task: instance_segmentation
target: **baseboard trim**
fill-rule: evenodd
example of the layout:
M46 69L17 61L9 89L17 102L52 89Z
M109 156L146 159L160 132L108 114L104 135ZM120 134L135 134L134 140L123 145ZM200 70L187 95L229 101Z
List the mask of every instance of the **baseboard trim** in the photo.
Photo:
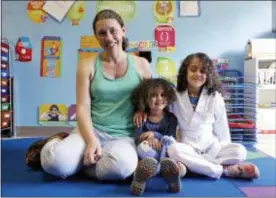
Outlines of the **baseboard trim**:
M71 132L73 129L73 127L53 127L35 126L19 126L15 128L17 129L16 130L15 137L38 137L47 136L60 132Z

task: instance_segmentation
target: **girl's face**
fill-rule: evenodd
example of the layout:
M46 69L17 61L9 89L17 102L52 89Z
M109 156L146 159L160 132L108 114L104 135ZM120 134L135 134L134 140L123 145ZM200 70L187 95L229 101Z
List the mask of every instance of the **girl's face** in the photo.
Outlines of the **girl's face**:
M147 102L148 104L148 106L151 112L156 112L163 111L163 110L168 104L167 98L164 96L164 92L163 88L159 87L154 90L151 90L149 93Z
M51 114L54 115L58 114L58 110L56 108L52 108L50 111Z
M207 77L205 71L205 66L204 66L199 58L193 58L190 63L187 69L187 74L188 88L199 89L204 85L207 79Z
M96 31L95 33L100 45L103 49L107 51L111 51L119 49L122 49L122 42L123 38L125 35L125 28L120 26L116 19L105 19L97 21L95 29Z

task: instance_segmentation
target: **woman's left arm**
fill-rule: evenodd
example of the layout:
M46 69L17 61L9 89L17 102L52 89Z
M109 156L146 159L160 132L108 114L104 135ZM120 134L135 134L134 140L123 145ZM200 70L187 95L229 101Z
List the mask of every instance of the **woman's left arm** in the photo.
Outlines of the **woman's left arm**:
M217 98L216 102L215 111L215 115L214 132L217 136L221 142L225 142L230 143L231 141L230 131L228 121L225 104L223 97L219 94L215 97Z

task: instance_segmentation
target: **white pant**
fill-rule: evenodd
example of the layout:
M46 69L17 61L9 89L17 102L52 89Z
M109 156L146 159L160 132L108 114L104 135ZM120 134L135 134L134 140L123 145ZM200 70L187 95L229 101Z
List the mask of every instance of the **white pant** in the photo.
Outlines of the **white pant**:
M133 138L127 137L114 138L105 133L95 130L95 134L97 137L102 147L102 155L100 159L95 165L88 167L83 168L83 157L86 147L85 141L79 131L77 127L68 137L62 140L54 139L45 144L41 152L41 164L43 168L47 173L60 177L65 178L72 175L76 173L82 169L88 175L92 177L96 177L101 180L109 180L124 179L129 176L135 171L138 161L135 143Z
M175 143L168 147L168 153L169 157L175 160L180 161L192 172L202 174L214 178L220 178L223 172L223 165L231 164L235 164L244 161L246 158L247 151L243 145L235 143L230 143L222 145L221 146L220 150L216 156L213 156L213 159L210 159L210 156L206 157L208 155L201 154L196 151L192 146L182 143Z

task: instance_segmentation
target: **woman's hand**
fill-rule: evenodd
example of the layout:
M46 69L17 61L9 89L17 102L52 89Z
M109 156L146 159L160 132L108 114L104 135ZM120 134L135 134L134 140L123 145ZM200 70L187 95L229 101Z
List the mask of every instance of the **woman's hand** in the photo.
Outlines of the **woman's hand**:
M86 152L85 150L83 162L84 166L88 166L94 164L100 159L102 152L101 146L95 141L91 142L93 143L87 145Z
M140 141L148 140L149 139L154 138L154 132L150 131L149 131L142 133L140 136Z
M143 126L142 125L143 121L145 122L147 119L147 113L146 113L142 111L139 111L135 112L135 113L133 117L133 124L137 127Z

